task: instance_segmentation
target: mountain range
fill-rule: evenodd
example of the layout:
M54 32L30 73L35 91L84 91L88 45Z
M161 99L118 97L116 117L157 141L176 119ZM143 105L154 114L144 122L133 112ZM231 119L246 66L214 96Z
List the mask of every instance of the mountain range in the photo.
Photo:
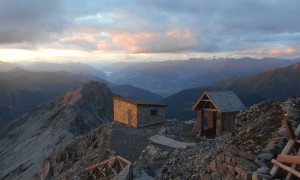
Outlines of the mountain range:
M146 89L162 96L167 97L181 90L194 87L205 86L214 82L225 78L234 76L241 77L257 73L271 68L284 67L300 61L300 59L291 60L271 58L255 59L246 57L245 58L235 59L225 58L227 59L195 59L171 61L153 62L120 62L113 64L104 70L110 72L110 76L106 77L108 81L118 84L130 84L140 88Z
M0 72L0 128L10 121L20 116L30 109L40 104L47 102L73 88L89 81L98 81L103 82L109 86L113 91L119 95L145 99L153 101L161 101L163 98L151 92L132 86L125 85L120 87L98 77L87 74L74 74L66 71L48 72L34 72L22 69L18 67L6 72Z
M62 94L67 90L86 82L97 79L90 76L79 75L75 75L67 72L32 72L28 71L18 68L11 70L7 72L0 72L0 84L1 82L0 91L0 126L4 125L9 121L21 115L27 111L31 108L39 104L44 103Z
M141 162L147 173L156 175L147 163L158 162L165 162L151 165L158 167L166 176L169 171L179 171L186 169L196 169L190 157L197 158L201 149L203 157L207 156L206 152L211 149L219 153L219 149L211 148L218 144L220 139L198 142L196 136L190 139L192 132L183 133L183 123L179 121L169 121L163 124L146 128L135 129L117 124L112 124L113 118L113 104L112 100L113 92L131 97L136 96L141 98L146 97L159 100L160 96L154 95L147 91L128 84L122 85L115 85L92 75L82 74L74 74L66 71L50 72L32 72L19 67L0 73L0 87L1 113L16 113L21 110L28 112L0 129L0 179L37 179L42 177L46 179L56 178L69 179L73 177L83 177L86 173L83 168L100 162L110 155L116 154L115 147L126 153L126 149L138 158L135 169ZM161 101L163 103L168 105L166 115L169 119L173 118L187 120L194 117L194 112L191 110L192 106L204 91L233 91L240 97L244 104L248 106L266 99L279 99L293 96L300 93L300 63L295 63L287 67L281 68L272 68L259 73L237 77L229 77L204 86L183 90ZM259 115L264 129L259 130L265 139L265 134L273 137L273 132L279 132L277 126L282 124L283 111L280 111L280 104L270 101L253 107L246 113L241 113L239 117L246 118L248 125L244 124L244 120L240 122L244 133L237 133L237 147L248 147L249 143L254 147L259 147L254 143L256 137L247 133L250 125L256 134L257 127L256 120ZM146 140L151 133L164 135L186 141L195 140L198 145L182 150L176 150L165 147L161 148ZM240 136L255 137L245 145L246 140ZM223 140L227 145L229 137L232 141L231 134L227 134ZM296 103L295 99L285 106L292 106ZM242 159L242 165L248 166L248 161ZM274 129L274 116L279 122ZM262 149L270 140L265 140L264 145L257 149ZM260 112L249 119L255 110ZM185 164L176 170L172 167ZM266 132L270 125L274 130ZM268 127L263 123L270 120ZM278 107L270 110L269 106L274 106ZM191 171L183 171L182 176ZM221 144L220 149L226 146ZM207 78L203 74L202 78ZM299 108L299 98L297 107ZM137 153L139 148L141 153Z
M100 70L95 68L94 67L87 64L76 62L78 63L56 63L40 62L36 62L32 64L24 68L29 71L46 72L51 72L64 71L69 72L75 74L88 74L97 77L102 78L106 78L106 74Z
M48 103L38 106L4 128L0 130L0 179L33 179L38 172L44 158L48 156L56 150L64 146L66 142L73 140L77 136L86 134L101 124L113 121L113 105L112 98L113 94L105 84L99 82L93 81L77 87L68 92L64 95Z
M0 72L6 72L16 68L24 68L24 67L20 65L15 63L11 63L0 61Z
M183 120L191 119L195 117L195 115L191 108L193 105L204 91L224 91L229 90L235 92L246 106L249 106L260 102L264 100L273 99L280 99L289 97L294 96L300 93L300 63L296 63L292 65L284 68L272 68L266 71L252 75L244 77L233 77L218 81L207 86L188 89L179 92L161 101L163 103L168 105L166 112L166 116L171 119L175 118Z
M105 82L114 93L127 97L132 97L154 101L159 101L174 92L179 92L164 99L162 102L168 104L167 113L167 118L175 118L184 119L193 117L190 111L190 107L198 97L205 89L228 90L233 90L239 95L246 105L250 105L269 98L276 98L285 97L295 94L292 90L287 93L281 93L286 89L281 89L280 93L272 88L273 84L265 87L264 83L277 80L271 80L277 78L279 82L290 79L284 76L288 72L282 72L283 75L272 74L273 71L277 71L276 67L282 67L287 66L299 61L300 59L291 60L270 58L258 59L254 59L245 57L240 59L193 59L182 61L142 62L123 62L115 63L100 70L88 65L81 63L68 63L62 64L37 62L27 66L23 66L13 63L0 62L2 68L0 74L0 127L39 104L44 103L60 95L74 87L93 80ZM253 74L262 71L266 71L259 77ZM297 86L297 84L289 83L282 87ZM108 76L102 74L105 73L110 72ZM268 87L273 92L267 92ZM99 76L105 76L101 79Z

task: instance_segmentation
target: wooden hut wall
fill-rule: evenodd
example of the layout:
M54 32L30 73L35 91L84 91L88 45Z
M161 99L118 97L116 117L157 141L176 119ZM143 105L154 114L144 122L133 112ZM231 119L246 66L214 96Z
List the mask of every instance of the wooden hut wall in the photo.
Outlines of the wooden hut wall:
M114 120L120 123L126 124L137 128L137 105L123 101L116 99L114 99Z
M234 130L235 122L234 122L235 120L236 112L232 112L228 113L223 113L223 126L224 132L228 132Z
M137 125L139 127L144 127L146 126L155 124L160 123L165 121L165 107L159 106L146 106L142 105L144 106L138 106L138 112L137 116L138 120Z

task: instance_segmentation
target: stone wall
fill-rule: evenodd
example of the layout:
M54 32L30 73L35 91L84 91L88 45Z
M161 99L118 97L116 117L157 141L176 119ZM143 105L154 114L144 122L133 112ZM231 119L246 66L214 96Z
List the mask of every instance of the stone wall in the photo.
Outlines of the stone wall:
M234 112L232 113L223 113L223 127L224 132L229 132L233 131L235 126L234 124L235 116L238 113L234 113Z
M143 127L155 124L160 123L165 121L165 107L159 106L140 106L142 105L138 106L138 113L137 118L138 116L138 127ZM151 110L156 110L156 115L152 115L151 113Z
M114 99L114 121L124 124L126 124L132 126L136 128L138 127L137 118L137 105L126 102L116 99Z

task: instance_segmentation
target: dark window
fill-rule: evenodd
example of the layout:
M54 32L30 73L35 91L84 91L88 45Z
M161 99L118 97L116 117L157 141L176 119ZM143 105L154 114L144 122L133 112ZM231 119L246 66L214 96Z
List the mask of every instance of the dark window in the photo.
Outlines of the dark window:
M157 110L155 109L153 110L151 110L151 115L152 115L156 116L157 114Z

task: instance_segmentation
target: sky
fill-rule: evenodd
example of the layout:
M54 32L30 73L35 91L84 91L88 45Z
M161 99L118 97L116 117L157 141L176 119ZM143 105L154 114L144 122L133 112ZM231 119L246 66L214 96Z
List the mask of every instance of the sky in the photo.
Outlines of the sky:
M220 0L114 0L9 0L0 0L0 60L9 62L28 61L53 61L57 62L76 61L84 62L89 61L148 61L196 58L237 57L249 56L258 58L265 57L281 57L290 59L300 57L300 0L232 0L228 1Z

